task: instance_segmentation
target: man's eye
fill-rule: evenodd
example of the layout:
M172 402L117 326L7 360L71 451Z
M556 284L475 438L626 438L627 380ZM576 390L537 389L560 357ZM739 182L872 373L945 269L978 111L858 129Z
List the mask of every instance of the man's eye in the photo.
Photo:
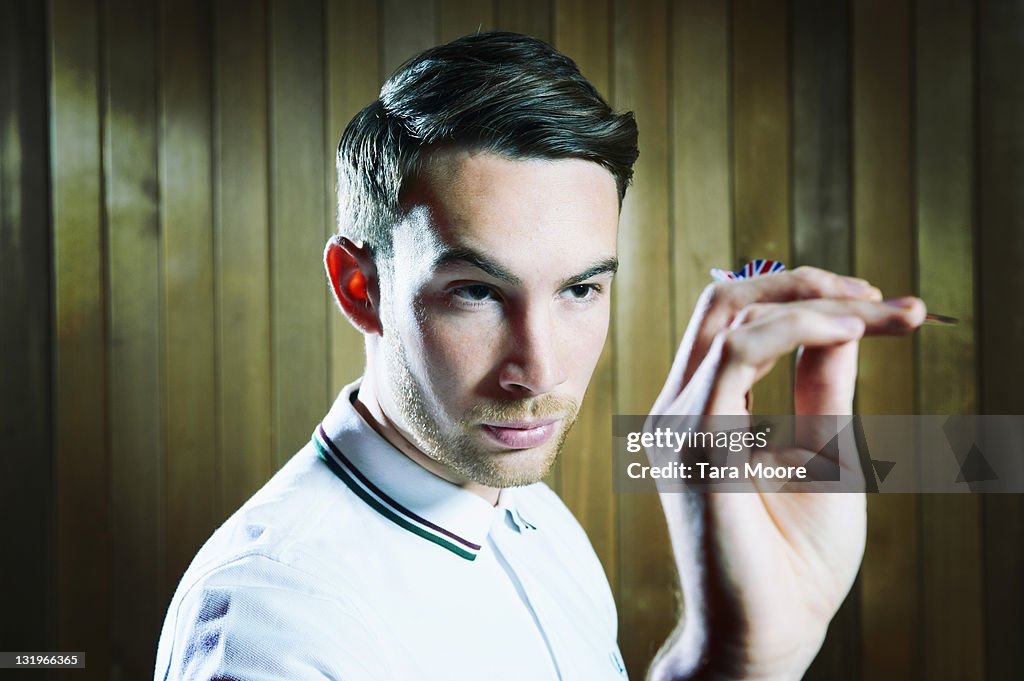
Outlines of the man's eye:
M456 297L468 302L482 302L493 298L493 291L489 286L479 285L468 285L452 289L451 293Z
M567 294L572 298L576 300L587 300L594 297L600 292L601 288L599 284L577 284L566 289Z

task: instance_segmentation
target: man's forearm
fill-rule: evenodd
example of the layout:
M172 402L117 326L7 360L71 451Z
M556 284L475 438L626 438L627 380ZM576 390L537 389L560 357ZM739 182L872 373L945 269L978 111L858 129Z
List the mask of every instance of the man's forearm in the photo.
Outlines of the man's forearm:
M772 679L776 681L801 679L819 649L827 630L828 618L804 620L804 628L789 629L790 616L782 607L750 609L750 605L738 591L738 585L727 578L729 558L716 549L719 537L710 531L713 526L708 519L710 497L702 491L661 494L684 602L677 627L663 645L648 671L647 681L720 681ZM773 635L789 628L781 639Z

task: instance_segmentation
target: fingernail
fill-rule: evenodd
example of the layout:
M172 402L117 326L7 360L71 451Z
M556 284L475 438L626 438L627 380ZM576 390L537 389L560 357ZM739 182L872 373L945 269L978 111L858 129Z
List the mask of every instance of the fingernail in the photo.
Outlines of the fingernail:
M844 277L843 280L845 286L848 292L858 295L865 294L871 292L874 288L870 283L863 279L848 277Z
M910 309L915 305L917 298L910 296L906 296L902 297L883 301L886 305L903 309Z

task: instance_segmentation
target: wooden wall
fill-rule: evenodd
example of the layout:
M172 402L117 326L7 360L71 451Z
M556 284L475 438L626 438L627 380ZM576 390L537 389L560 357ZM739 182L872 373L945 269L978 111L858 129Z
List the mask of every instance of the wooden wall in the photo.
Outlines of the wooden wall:
M497 28L532 33L566 51L616 107L636 111L641 133L636 182L623 209L613 327L577 427L550 481L588 529L618 599L621 648L636 680L672 624L676 590L657 498L612 492L609 415L643 412L656 394L709 268L766 256L866 276L892 295L917 291L936 310L965 320L955 329L927 328L911 340L873 340L863 344L858 409L863 413L1024 413L1024 4L1024 0L675 0L163 0L11 0L0 4L0 198L1 476L4 547L17 547L0 563L2 647L88 651L88 670L69 679L138 679L151 673L159 627L176 580L207 535L302 444L338 389L362 372L362 341L330 305L319 259L333 220L333 149L348 118L373 98L383 78L414 51L469 32ZM1004 679L1024 676L1024 504L1020 496L877 496L869 500L869 548L860 577L808 679ZM758 391L758 410L785 411L790 368L783 366Z

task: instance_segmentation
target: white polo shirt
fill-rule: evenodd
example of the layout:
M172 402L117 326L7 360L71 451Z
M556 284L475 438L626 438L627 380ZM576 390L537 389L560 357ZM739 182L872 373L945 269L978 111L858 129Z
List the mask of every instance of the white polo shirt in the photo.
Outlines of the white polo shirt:
M358 383L346 387L309 444L212 535L186 571L170 605L160 639L154 679L335 679L341 681L622 680L626 675L617 645L617 614L605 574L585 534L569 510L544 483L502 490L497 506L427 471L381 438L352 407Z

